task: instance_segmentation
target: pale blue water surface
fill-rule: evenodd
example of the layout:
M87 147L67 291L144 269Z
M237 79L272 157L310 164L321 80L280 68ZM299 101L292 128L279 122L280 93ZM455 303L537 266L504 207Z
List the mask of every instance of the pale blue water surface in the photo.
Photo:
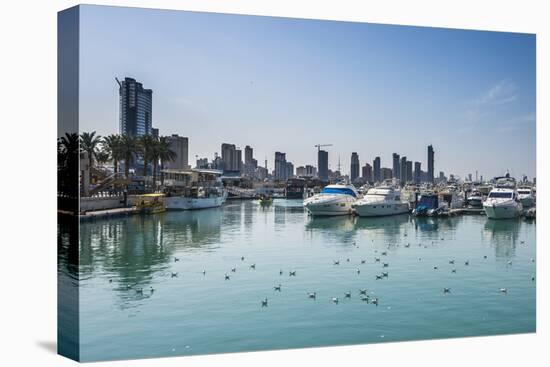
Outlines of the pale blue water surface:
M535 332L535 223L522 220L490 220L480 214L446 218L415 218L408 215L380 218L337 217L312 219L303 211L301 201L276 200L271 207L263 208L253 201L229 202L221 208L198 211L172 212L146 216L134 216L81 223L79 244L80 358L85 361L247 351L531 332ZM366 287L371 297L379 297L379 306L361 301L359 291ZM61 252L60 272L67 274L76 271L65 264L68 254ZM317 292L317 299L308 298L307 292ZM268 307L261 307L261 300L268 297ZM375 280L385 270L389 276ZM344 298L345 291L351 291L351 298ZM331 302L332 297L339 297L339 304ZM272 288L279 283L282 291ZM288 276L291 269L297 276Z

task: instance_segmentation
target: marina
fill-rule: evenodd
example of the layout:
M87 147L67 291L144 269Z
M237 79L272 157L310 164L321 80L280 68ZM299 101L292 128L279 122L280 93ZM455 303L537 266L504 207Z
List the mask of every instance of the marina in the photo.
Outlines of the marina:
M535 222L520 219L492 220L483 215L467 215L443 217L416 217L410 214L381 217L333 216L311 217L300 200L274 199L271 205L264 206L253 200L231 201L218 208L193 211L169 211L158 214L125 216L82 222L80 230L80 286L82 359L87 361L168 355L182 355L408 340L531 332L535 331ZM70 277L74 276L68 253L60 259L60 273ZM69 242L70 235L60 223L60 237Z

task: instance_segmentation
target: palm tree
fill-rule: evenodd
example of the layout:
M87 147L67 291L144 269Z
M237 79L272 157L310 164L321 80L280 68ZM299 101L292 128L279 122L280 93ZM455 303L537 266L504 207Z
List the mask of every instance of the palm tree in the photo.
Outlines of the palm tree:
M85 132L81 134L81 149L88 153L89 167L92 168L93 164L94 158L97 158L98 148L101 141L101 135L96 135L96 131L90 132L92 133ZM92 178L90 174L90 180Z
M137 143L137 139L133 136L125 134L121 136L119 148L120 148L120 154L123 158L125 163L125 176L128 177L129 175L130 164L134 162L134 157L138 150Z
M156 188L158 169L159 161L160 157L159 152L160 154L159 148L160 144L160 140L157 138L155 138L155 143L151 152L151 159L153 167L153 187Z
M118 168L120 160L124 159L124 157L121 153L120 144L121 146L121 136L116 134L112 134L103 138L103 142L102 146L104 151L108 154L110 158L113 162L114 168L114 174L118 173Z
M175 160L177 157L177 153L170 149L170 145L169 141L167 137L164 136L159 138L159 141L157 146L158 154L158 158L160 159L161 167L161 184L164 185L164 174L163 172L165 163L171 161Z
M148 176L148 163L152 160L154 148L156 144L156 139L151 135L143 135L138 138L138 142L139 152L143 160L143 176L146 177Z
M69 197L76 197L78 193L78 172L79 162L80 138L78 134L74 133L70 134L66 132L66 135L58 139L57 143L58 167L58 192Z

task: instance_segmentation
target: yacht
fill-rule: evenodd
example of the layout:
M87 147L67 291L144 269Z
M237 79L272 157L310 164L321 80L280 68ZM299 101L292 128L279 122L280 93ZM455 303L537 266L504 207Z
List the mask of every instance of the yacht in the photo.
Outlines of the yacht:
M440 193L440 198L439 198L441 202L446 202L450 209L455 209L463 207L464 201L463 196L464 198L464 193L459 189L457 185L447 185Z
M356 213L360 216L370 217L375 216L383 216L407 213L409 210L409 203L401 200L400 190L387 186L389 187L378 187L369 189L364 197L356 201L352 206Z
M478 208L482 207L483 201L483 197L480 191L476 190L475 190L471 192L467 198L467 202L471 207Z
M317 194L304 200L303 204L307 211L313 216L347 215L352 213L352 204L356 202L358 194L354 186L347 184L332 184L324 187L319 194Z
M514 189L506 187L498 187L493 189L492 189L483 205L483 207L488 218L495 219L499 219L514 218L520 215L522 209L522 205L519 200L517 193Z
M165 170L162 172L165 177L166 208L170 210L188 210L212 208L219 207L225 203L228 194L222 183L221 176L222 172L217 170L193 169L191 170Z
M535 197L531 188L532 187L520 187L517 189L518 197L518 198L524 208L529 208L535 205Z
M443 213L447 212L449 208L447 202L440 202L437 194L432 191L426 191L421 193L418 201L412 213L416 216L436 216Z

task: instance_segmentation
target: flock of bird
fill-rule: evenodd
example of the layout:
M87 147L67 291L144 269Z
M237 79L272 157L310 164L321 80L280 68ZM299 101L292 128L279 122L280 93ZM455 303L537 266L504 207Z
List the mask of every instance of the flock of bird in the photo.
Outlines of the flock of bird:
M372 296L365 287L358 290L359 299L363 302L378 306L380 298ZM383 268L389 268L389 262L382 261L382 258L388 256L388 252L386 250L379 252L380 256L373 256L374 263L380 263ZM230 270L224 274L224 280L227 281L231 280L231 273L237 273L237 267L233 266ZM389 271L383 271L375 276L375 280L381 280L389 277ZM317 300L318 296L316 291L310 291L305 294L306 298ZM259 301L261 307L268 307L269 301L267 297ZM273 286L273 292L282 292L282 286L280 283ZM343 293L343 299L352 299L352 293L350 290ZM331 303L338 304L341 300L339 296L334 296L330 298ZM295 270L288 270L288 277L297 277L297 271ZM135 287L136 294L143 295L144 291L142 287ZM445 287L441 290L445 294L451 293L451 288ZM179 272L171 272L169 277L176 278L179 276ZM341 260L332 260L333 266L340 266ZM252 263L247 266L251 270L256 270L256 264ZM361 258L358 263L365 266L367 259ZM500 293L508 293L507 287L498 289ZM456 259L449 259L448 262L451 265L456 265ZM152 286L148 289L151 295L156 291ZM470 266L470 260L464 260L464 266ZM403 246L406 248L410 248L412 244L408 243ZM351 264L351 259L346 257L345 262ZM361 269L356 267L355 272L361 274ZM457 269L453 267L450 273L456 273ZM174 262L178 262L181 260L177 257L174 257ZM285 275L282 269L279 272L279 276ZM240 257L241 262L245 262L245 256ZM511 260L506 263L509 266L513 265ZM437 265L432 268L437 271L439 268ZM206 270L202 270L203 276L206 276ZM356 242L352 242L355 247L359 248ZM487 255L483 255L483 259L488 259ZM133 286L127 285L128 291ZM534 275L530 280L535 281ZM387 250L391 247L388 243ZM420 242L417 246L423 246ZM530 262L536 262L532 258ZM108 281L112 284L112 278ZM524 245L524 240L520 242ZM373 252L378 253L376 249ZM420 257L417 260L422 261Z

